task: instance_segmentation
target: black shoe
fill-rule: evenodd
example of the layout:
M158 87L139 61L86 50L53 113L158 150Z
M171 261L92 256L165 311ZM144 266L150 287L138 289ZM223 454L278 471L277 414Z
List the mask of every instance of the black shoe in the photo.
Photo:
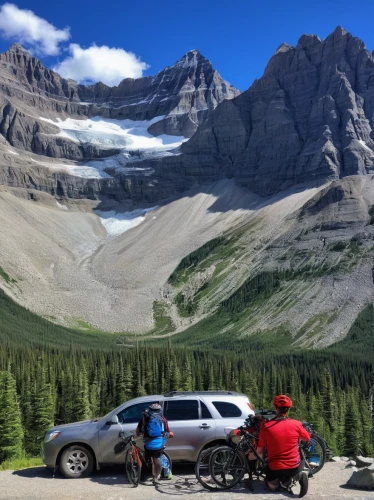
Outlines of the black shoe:
M299 482L300 486L300 490L299 497L300 498L304 497L307 493L308 491L308 474L306 471L302 471L300 474Z
M291 478L290 479L282 481L281 479L280 482L280 489L288 493L293 495L292 486L294 485Z

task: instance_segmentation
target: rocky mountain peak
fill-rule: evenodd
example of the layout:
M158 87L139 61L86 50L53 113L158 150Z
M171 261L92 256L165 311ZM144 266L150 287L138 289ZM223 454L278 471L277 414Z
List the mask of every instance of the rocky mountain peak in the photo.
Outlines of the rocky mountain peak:
M198 50L194 49L189 51L182 57L182 58L177 61L173 67L176 68L185 68L192 67L197 68L199 65L206 64L212 67L212 66L211 62L204 57Z
M333 33L331 34L335 37L342 37L347 35L352 36L349 32L342 27L341 26L337 26Z
M5 52L0 54L0 61L5 61L12 64L17 65L23 66L26 60L34 59L31 53L27 50L19 43L15 43L9 47L9 49Z
M14 43L6 52L20 53L27 54L31 56L31 53L26 49L19 43Z
M299 39L296 48L301 48L303 49L311 45L321 43L321 39L316 35L310 34L303 34Z
M187 157L183 163L199 164L201 168L203 158L210 170L217 164L217 175L227 175L238 178L239 182L261 195L269 195L298 183L309 182L321 183L327 180L358 174L374 174L374 59L361 40L353 36L341 27L337 27L334 32L323 40L315 35L302 35L295 48L286 43L280 46L270 60L262 77L254 82L248 90L232 101L225 101L215 109L204 124L182 149Z
M293 48L293 47L288 44L289 43L284 42L278 47L275 53L275 55L282 53L288 52L289 50Z

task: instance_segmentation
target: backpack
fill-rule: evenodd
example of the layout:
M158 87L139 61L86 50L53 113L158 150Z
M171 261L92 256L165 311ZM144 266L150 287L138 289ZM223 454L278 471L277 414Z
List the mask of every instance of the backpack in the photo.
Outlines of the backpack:
M163 434L164 430L164 424L163 419L162 412L159 412L153 411L148 414L145 424L147 433L149 437L159 437Z

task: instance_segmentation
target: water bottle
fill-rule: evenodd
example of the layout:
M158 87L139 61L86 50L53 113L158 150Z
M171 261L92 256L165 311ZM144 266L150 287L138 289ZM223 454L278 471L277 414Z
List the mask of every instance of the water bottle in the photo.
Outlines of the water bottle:
M162 456L161 454L160 460L162 468L162 476L166 479L172 479L172 475L168 458L163 454Z

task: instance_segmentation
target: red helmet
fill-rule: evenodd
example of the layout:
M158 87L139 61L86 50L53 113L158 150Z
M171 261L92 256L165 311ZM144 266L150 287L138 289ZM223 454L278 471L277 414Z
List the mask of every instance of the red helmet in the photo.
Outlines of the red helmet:
M292 406L292 401L288 396L284 395L277 395L273 400L274 407L275 406L281 408L291 408Z

